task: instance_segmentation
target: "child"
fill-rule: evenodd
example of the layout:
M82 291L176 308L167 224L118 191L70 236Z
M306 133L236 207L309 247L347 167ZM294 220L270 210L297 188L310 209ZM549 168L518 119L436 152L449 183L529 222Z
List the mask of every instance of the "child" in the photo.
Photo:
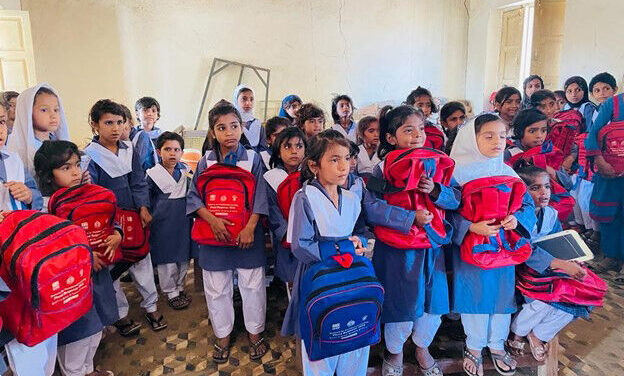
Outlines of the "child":
M494 105L495 111L503 122L508 128L510 137L513 132L511 126L511 124L513 119L520 109L521 101L521 94L515 87L502 87L496 94L494 100Z
M126 117L126 120L122 129L121 135L120 136L120 140L123 141L130 141L130 135L134 128L135 127L133 118L130 109L126 106L122 104L120 104L120 105L123 110ZM135 132L136 134L136 129Z
M88 169L93 184L97 184L109 189L115 194L118 207L125 210L139 211L142 227L148 226L152 219L149 210L150 205L148 188L139 156L130 143L120 141L121 131L125 122L125 115L123 110L118 104L107 99L96 101L89 113L90 124L95 135L92 142L85 148L85 152L90 158ZM140 306L146 310L145 318L155 332L164 329L167 325L163 316L158 312L157 305L158 296L154 280L151 258L150 254L130 267L129 271L143 299ZM129 309L127 300L118 279L114 283L120 320L114 324L123 336L128 336L138 333L140 325L127 317Z
M417 347L416 354L418 368L426 374L436 375L441 373L439 366L429 352L428 348L433 340L441 321L440 316L449 312L448 293L444 256L441 246L425 249L399 249L386 243L378 235L373 254L373 263L377 276L386 290L381 320L384 325L385 350L382 374L402 375L403 367L403 345L411 335ZM394 150L419 148L424 145L426 137L424 130L425 117L421 109L404 105L391 109L387 109L380 114L380 141L379 152L381 159ZM448 187L434 183L432 179L421 177L418 191L429 195L436 206L445 209L456 209L459 204L454 191ZM434 214L424 210L416 210L414 223L423 231L422 227L432 221ZM378 178L385 175L381 164L373 170L373 175Z
M588 85L584 78L578 76L574 76L566 79L564 86L566 102L562 110L567 110L574 109L580 112L583 117L584 121L581 127L580 133L584 133L591 128L593 116L595 109L595 105L589 100Z
M300 108L303 103L300 97L296 95L292 94L285 97L282 101L281 108L280 106L279 116L285 118L289 120L291 125L294 125L297 114Z
M617 85L616 80L612 75L607 72L602 72L593 77L590 82L589 86L589 90L592 96L595 100L598 106L592 117L592 121L597 117L601 104L605 102L609 98L614 96L618 89Z
M433 112L434 113L438 113L438 109L433 100L431 93L428 89L419 86L407 96L405 103L412 106L420 109L423 113L425 117L425 122L430 125L434 124L429 120Z
M173 309L179 310L188 307L192 299L184 292L184 284L190 258L190 239L191 219L186 216L186 198L191 172L189 167L180 162L184 145L183 137L175 133L166 131L158 137L156 147L161 162L154 167L146 171L147 183L149 187L152 216L150 239L150 252L153 264L157 267L160 287L163 293L167 295L168 303Z
M248 334L250 358L254 360L262 358L268 352L268 345L262 336L265 326L266 300L265 277L265 245L263 227L257 225L261 215L268 215L267 193L266 183L262 175L263 169L260 157L252 150L246 150L240 142L243 131L243 120L237 109L223 100L209 111L209 132L207 137L212 137L211 146L200 161L187 197L187 214L195 214L209 224L217 240L224 242L235 240L237 246L221 246L199 245L199 264L202 268L204 289L210 319L216 338L212 359L217 363L227 363L230 353L230 336L234 326L233 285L233 275L235 271L238 275L238 286L242 297L244 321ZM236 161L236 165L252 173L255 178L255 188L253 194L253 213L236 239L232 239L230 233L227 229L228 221L216 216L208 210L198 191L196 184L198 178L207 167L219 162L232 161Z
M119 319L115 303L115 294L111 277L108 269L100 259L108 257L119 245L122 238L121 229L117 228L115 232L103 242L108 245L104 254L93 252L94 264L94 271L92 275L94 300L92 309L78 320L63 330L58 335L58 359L62 373L67 376L83 376L112 375L111 371L94 371L93 359L101 339L103 330L106 326L111 325ZM37 178L43 194L49 196L59 189L83 184L83 172L81 168L80 153L76 145L68 141L45 141L36 153L34 161Z
M344 184L349 172L349 150L348 141L344 138L323 138L322 133L313 139L307 152L307 158L301 173L301 180L305 186L294 195L290 211L287 237L291 244L291 249L297 260L297 266L293 291L282 327L282 335L295 335L301 340L299 321L300 300L304 298L300 296L300 284L303 276L310 266L321 260L320 243L327 240L335 241L348 239L352 241L357 253L361 254L364 250L362 239L354 234L361 234L364 229L362 221L356 221L360 213L360 201L354 194L338 187ZM314 361L309 360L305 347L302 343L301 350L304 375L343 376L365 376L367 370L369 350L369 345L343 354Z
M358 164L357 157L360 151L359 147L358 146L355 142L349 140L350 162L350 174L352 174L358 176L359 174L357 168Z
M557 111L562 111L566 103L565 92L566 91L560 90L556 90L552 92L555 96L556 100Z
M34 170L33 162L35 153L44 140L70 140L64 110L60 99L52 87L44 83L25 90L17 98L14 128L7 146L8 150L12 151L19 155L32 177Z
M467 117L466 110L463 104L458 101L452 101L445 104L440 111L440 123L441 125L447 140L444 149L445 154L449 154L460 126L464 123Z
M379 144L379 122L377 118L373 116L364 116L358 123L358 136L361 143L359 147L359 152L357 156L357 170L359 175L362 176L370 175L373 169L380 161L380 160L377 154L377 148Z
M8 134L11 134L13 129L15 119L16 103L19 93L15 91L6 91L2 93L2 100L8 107L8 111L7 124Z
M530 75L524 80L523 85L523 90L522 109L528 108L531 104L531 97L534 92L544 89L544 83L542 78L538 75Z
M157 139L162 132L162 130L156 126L156 122L160 119L160 104L155 98L149 97L142 97L135 102L135 111L139 124L137 127L137 131L144 131L148 135L150 140L155 143Z
M589 313L588 307L569 304L549 303L524 297L526 302L511 323L511 331L514 335L512 339L507 342L509 346L517 355L521 355L524 344L523 337L527 338L532 354L537 361L542 362L546 359L548 349L546 345L551 339L576 317L582 316L587 318ZM562 227L557 218L557 211L549 206L550 196L550 177L545 170L532 166L517 171L519 176L523 179L534 202L537 221L531 233L531 240L535 241L544 236L562 231ZM533 261L538 257L543 259L542 266L547 265L553 269L558 269L575 278L582 280L587 272L575 262L558 259L539 248L534 248L532 256ZM537 270L538 273L542 273L546 270Z
M500 225L493 225L494 219L473 223L467 220L457 212L452 212L451 218L453 226L452 262L453 270L451 300L453 312L460 313L463 326L467 337L463 368L468 375L483 375L482 350L487 346L490 351L494 365L500 374L514 374L517 364L504 349L504 343L507 338L512 314L516 309L514 298L515 284L515 266L511 265L489 269L484 269L461 260L459 248L469 231L485 236L495 235L501 227L506 230L513 230L528 238L536 222L533 200L530 195L525 194L521 208L501 221ZM498 176L508 176L517 177L516 173L503 162L503 155L508 131L505 123L495 114L484 114L477 117L460 129L450 156L456 161L453 178L462 186L476 179ZM518 97L512 99L518 106L520 96L513 92ZM532 265L535 270L544 270L538 265Z
M259 153L261 157L265 167L267 171L271 169L269 161L271 157L273 148L272 147L273 143L281 132L288 127L290 127L290 121L286 118L280 116L275 116L266 121L265 128L268 150L263 150Z
M272 153L270 163L271 169L263 175L267 183L267 196L269 207L269 221L273 237L273 244L276 254L275 275L283 281L292 284L294 277L297 262L293 254L290 249L285 248L282 242L285 238L288 225L288 218L285 218L278 205L277 196L277 189L287 176L299 170L302 161L305 155L305 151L307 144L305 136L299 128L294 127L290 127L280 132L272 146Z
M624 225L624 182L623 171L616 170L604 157L599 139L599 132L610 122L619 122L624 120L624 95L620 94L606 100L601 104L599 113L589 131L585 144L588 157L593 158L594 166L596 171L593 178L594 187L591 195L590 214L598 222L601 236L601 249L605 256L605 260L600 265L602 269L618 269L624 261L624 233L622 229ZM624 275L624 270L621 270L618 282L622 282ZM616 104L619 111L613 111Z
M243 128L243 132L252 149L258 152L267 149L267 142L265 132L259 119L255 118L254 113L255 99L253 90L249 87L245 85L239 85L234 89L233 101L234 105L241 115Z
M546 90L542 89L534 92L529 99L530 106L527 108L536 108L547 116L549 121L551 121L558 110L558 107L556 101L556 96L550 90Z
M297 114L296 122L296 126L302 129L307 139L311 139L323 130L325 125L325 116L323 110L311 103L303 104Z
M348 139L354 142L357 142L357 125L353 119L353 112L354 108L352 99L347 95L337 95L332 101L331 113L334 123L332 128L340 132Z
M155 136L154 141L162 131L154 125L153 118L158 117L159 119L160 108L159 104L153 98L145 97L136 102L135 107L147 105L156 102L147 108L143 107L136 111L137 117L142 117L146 126L140 125L134 128L134 122L130 110L124 105L120 105L124 112L126 118L120 139L123 141L131 140L133 146L139 155L142 166L144 170L154 167L159 161L153 141L151 137ZM130 128L127 137L126 136L126 129ZM151 123L152 128L148 131L145 127L149 128Z

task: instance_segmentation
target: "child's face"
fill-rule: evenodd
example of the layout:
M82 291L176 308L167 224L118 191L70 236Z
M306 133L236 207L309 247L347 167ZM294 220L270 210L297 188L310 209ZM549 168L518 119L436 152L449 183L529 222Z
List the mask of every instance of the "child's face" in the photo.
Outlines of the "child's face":
M352 173L356 173L358 161L357 158L357 154L355 155L350 155L350 165L349 172Z
M352 114L352 106L350 102L348 100L342 99L343 100L339 100L336 106L336 111L339 117L342 118L350 118Z
M500 156L503 152L505 150L507 131L506 125L502 122L497 120L483 124L478 134L476 134L476 138L478 149L484 157L492 158Z
M419 147L421 147L425 144L426 136L424 129L424 122L422 118L416 115L410 115L406 120L396 131L395 135L391 135L390 133L386 134L387 140L389 144L393 145L398 149L405 149Z
M54 95L46 93L41 93L36 95L33 107L32 119L34 129L41 132L54 132L57 130L60 123L60 108L58 98Z
M416 98L414 105L415 107L420 109L424 114L426 119L427 118L431 115L432 108L431 103L432 99L430 96L426 95L421 95Z
M528 189L530 194L534 201L536 208L542 208L547 206L550 200L551 194L551 188L549 175L547 173L543 173L536 176L533 180L532 184L529 185Z
M370 147L377 147L379 143L379 121L372 121L367 127L364 131L362 136L364 144Z
M300 102L296 101L293 102L284 109L291 118L295 118L297 115L297 113L301 107L302 104Z
M536 91L543 89L543 88L539 79L535 78L528 83L525 89L525 93L528 98Z
M128 119L125 120L127 121L123 124L120 136L120 140L124 141L129 140L130 133L132 126L132 124L130 120Z
M121 139L121 135L124 124L124 120L122 116L110 113L106 113L102 115L97 123L92 123L92 126L99 136L99 141L110 145L115 144Z
M565 94L567 99L570 103L575 104L579 102L583 99L584 95L583 91L578 84L574 83L571 83L566 89Z
M521 142L524 147L529 149L534 147L541 146L544 142L548 131L547 120L543 120L532 124L525 128L523 137Z
M242 134L242 130L240 122L237 116L231 112L227 114L223 115L218 118L213 130L215 137L222 149L233 151L237 149Z
M547 98L543 100L542 100L537 107L542 113L543 113L550 119L553 117L558 110L558 106L554 98Z
M244 90L246 91L241 91L238 96L238 105L244 112L248 112L253 110L254 106L254 97L253 92L249 90Z
M459 126L465 122L466 116L464 112L460 110L457 110L451 114L445 121L443 119L441 122L443 126L447 129L452 130L454 130Z
M561 111L566 103L565 97L564 97L560 95L555 95L556 99L555 100L557 111Z
M519 110L521 102L521 97L517 94L513 94L502 103L495 102L495 108L499 113L501 117L508 121L512 121L510 120L516 115Z
M14 122L15 118L15 114L16 104L17 97L14 97L9 100L9 105L8 118L9 122Z
M156 122L159 118L158 109L154 104L153 106L146 108L141 108L137 113L137 117L138 117L142 127L146 130L150 131L154 127Z
M180 143L176 140L167 140L160 149L157 149L157 153L162 160L163 166L168 167L174 167L180 160L182 156L182 149Z
M303 131L308 139L312 138L318 134L323 130L325 122L324 118L320 117L312 118L304 121Z
M274 132L267 138L267 142L269 146L271 146L281 131L282 132L286 127L284 126L278 126Z
M347 147L332 143L322 156L318 164L312 161L309 161L312 172L316 173L318 180L323 186L332 185L340 186L344 185L348 176L350 168L350 161L349 150Z
M280 146L280 158L283 162L284 166L289 172L296 171L299 167L304 157L305 153L305 147L303 141L298 137L294 137L290 139L283 142Z
M615 89L608 84L602 82L598 82L593 86L592 91L592 95L596 100L600 105L609 98L615 95Z
M83 172L81 168L81 161L79 155L74 154L60 167L55 169L54 168L52 172L55 185L61 188L77 186L82 183Z
M0 150L5 144L8 136L7 117L7 112L4 106L0 106Z

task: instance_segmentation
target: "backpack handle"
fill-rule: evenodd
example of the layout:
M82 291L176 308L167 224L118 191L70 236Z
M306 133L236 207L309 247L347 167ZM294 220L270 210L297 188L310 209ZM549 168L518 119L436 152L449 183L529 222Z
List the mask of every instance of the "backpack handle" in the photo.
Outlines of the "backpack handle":
M449 222L445 219L443 219L444 229L445 227L446 236L442 237L435 231L430 223L423 226L423 228L433 248L444 246L443 245L449 244L453 235L453 229Z

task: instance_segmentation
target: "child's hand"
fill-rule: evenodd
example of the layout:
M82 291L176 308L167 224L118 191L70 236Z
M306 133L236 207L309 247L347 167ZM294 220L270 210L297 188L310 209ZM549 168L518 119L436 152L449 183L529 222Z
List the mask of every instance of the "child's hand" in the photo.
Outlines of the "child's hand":
M150 224L152 220L152 217L149 211L146 207L141 207L140 210L140 216L142 224L142 228L143 226L144 228Z
M557 179L556 170L553 168L549 166L546 166L546 170L550 177L552 179L556 181Z
M415 221L417 225L417 226L422 227L427 224L431 222L433 219L433 214L427 210L416 210L415 213Z
M33 195L31 190L23 183L14 181L10 181L5 184L11 195L16 199L14 200L20 201L27 204L31 204Z
M106 266L102 259L102 255L101 255L97 252L93 252L93 268L96 272L99 271Z
M92 182L91 176L89 172L90 171L84 171L82 175L81 182L81 184L91 184Z
M5 218L11 211L6 211L2 210L1 212L0 210L0 224Z
M231 241L231 235L225 226L230 226L234 224L222 218L211 215L209 220L207 221L210 226L212 230L216 240L220 242L227 243Z
M470 231L479 235L486 236L492 236L496 235L501 226L502 225L492 225L495 221L495 219L487 220L471 224L469 228Z
M603 156L599 155L594 158L594 163L597 171L601 176L609 178L610 177L615 177L618 175L617 174L612 166L605 160Z
M575 262L566 260L554 259L551 265L552 268L559 269L570 276L580 281L581 281L587 276L587 271Z
M417 187L420 192L428 194L434 190L435 185L432 179L422 175L419 181L418 187Z
M242 249L246 249L250 248L253 244L254 240L254 236L255 226L252 226L248 223L241 231L238 236L237 238L237 242L238 246Z
M572 173L571 168L576 158L576 157L573 153L565 158L561 165L565 171L569 174L571 174Z
M106 238L103 243L106 245L106 249L102 255L106 260L112 261L114 256L115 251L118 247L122 240L121 234L117 231L114 231L114 233Z
M501 226L502 226L504 230L515 230L518 224L517 218L513 215L510 215L501 221Z
M363 245L360 238L357 236L350 236L348 239L353 242L356 255L363 255L366 250L366 249Z

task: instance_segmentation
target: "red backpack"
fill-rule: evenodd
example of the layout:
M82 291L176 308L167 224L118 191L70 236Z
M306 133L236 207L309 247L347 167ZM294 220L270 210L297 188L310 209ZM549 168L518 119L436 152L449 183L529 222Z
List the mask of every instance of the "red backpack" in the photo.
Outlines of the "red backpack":
M214 215L232 222L233 226L226 226L231 236L231 242L221 242L217 241L208 222L199 217L195 219L191 235L193 240L200 244L216 246L237 246L236 239L238 235L246 225L252 213L255 184L255 178L252 173L240 167L220 163L216 163L202 171L197 180L196 187L200 197L209 211Z
M425 142L424 147L430 148L438 150L443 150L444 146L444 133L439 129L433 125L425 125L424 130L425 130L426 138Z
M598 136L598 142L601 149L603 158L613 167L616 173L620 174L624 173L624 121L612 121L600 129ZM619 115L619 98L614 96L613 100L614 106L613 115L612 119L616 119Z
M581 178L586 180L591 181L594 173L593 169L593 165L587 157L587 151L585 145L585 140L587 139L588 133L583 133L578 135L576 139L576 143L578 148L578 154L577 161L579 166L578 175Z
M107 249L103 243L107 237L113 234L115 230L114 227L117 209L116 204L116 198L113 192L101 186L92 184L85 184L67 188L62 188L56 191L50 198L48 205L48 211L49 213L68 220L81 227L86 231L92 251L101 254ZM122 259L120 248L115 251L112 259L101 259L108 265L113 264Z
M554 119L558 120L553 123L550 131L547 136L546 141L551 140L554 146L562 151L564 156L570 155L572 147L575 141L576 137L580 134L583 122L583 117L581 113L574 109L564 111L560 111L554 115Z
M424 175L443 185L449 185L453 173L455 162L441 151L427 148L415 148L407 150L396 150L389 153L385 158L383 175L385 187L381 189L375 185L372 176L369 180L371 190L384 193L383 197L388 204L401 207L408 210L427 210L433 214L433 221L421 228L414 224L407 234L383 226L375 226L374 231L376 238L393 247L401 249L419 249L437 247L449 243L453 231L445 218L445 211L434 204L429 195L417 191L419 180Z
M288 221L291 203L296 192L301 188L300 177L300 172L296 171L288 175L279 185L277 191L277 202L281 212L286 220ZM290 244L284 238L281 243L285 248L290 249Z
M20 343L30 346L36 345L67 327L92 308L92 290L91 271L93 262L87 236L83 229L69 221L64 220L52 215L29 210L10 212L0 224L0 237L2 260L0 267L0 276L11 290L7 298L0 302L0 314L6 327Z
M548 302L570 303L579 305L590 306L602 306L604 298L608 289L607 283L590 270L583 266L587 274L585 278L581 281L577 280L562 272L550 270L542 274L532 269L525 265L517 268L516 287L522 294L532 299Z
M486 220L495 219L497 224L509 215L514 213L520 209L526 192L526 186L520 179L510 176L496 176L472 180L464 185L462 191L462 205L458 211L463 217L474 223ZM519 264L525 262L531 254L531 246L529 240L521 236L514 230L505 230L501 228L496 236L484 236L469 231L464 238L460 250L460 255L463 261L484 269L489 269Z
M143 227L141 221L139 211L118 208L117 216L117 220L122 229L123 235L121 246L121 261L124 261L134 263L139 261L146 257L149 252L149 245L150 231L149 226Z

